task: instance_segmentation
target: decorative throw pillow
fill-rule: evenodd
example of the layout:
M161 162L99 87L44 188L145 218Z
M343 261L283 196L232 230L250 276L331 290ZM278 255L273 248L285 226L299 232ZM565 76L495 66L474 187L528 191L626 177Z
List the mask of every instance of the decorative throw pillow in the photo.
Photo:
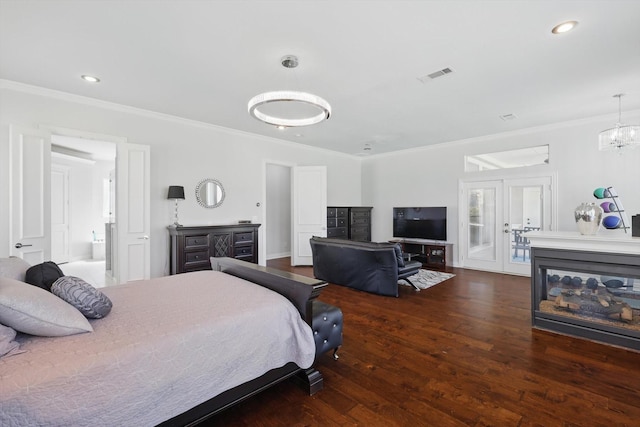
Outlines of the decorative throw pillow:
M21 281L25 281L26 271L30 268L30 264L18 257L12 256L8 258L0 258L0 277L9 278Z
M64 336L93 331L92 327L84 316L72 306L61 299L43 289L12 279L0 278L0 323L21 332L33 335L44 336Z
M25 280L28 283L39 287L49 291L51 290L51 286L56 280L64 275L64 274L57 264L51 261L46 261L46 262L32 266L27 270Z
M112 303L108 297L88 283L81 279L73 276L64 276L55 281L51 288L51 292L76 308L87 318L103 318L111 311Z
M399 244L396 244L394 247L396 257L397 261L398 267L404 267L405 265L402 253L401 248Z
M14 340L16 336L16 331L9 327L0 324L0 357L6 356L10 356L16 354L24 352L19 349L20 344Z

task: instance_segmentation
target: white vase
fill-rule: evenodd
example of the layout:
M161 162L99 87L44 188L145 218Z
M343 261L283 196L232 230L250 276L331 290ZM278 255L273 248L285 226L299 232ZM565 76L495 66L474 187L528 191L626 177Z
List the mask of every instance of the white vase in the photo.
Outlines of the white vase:
M584 235L595 235L599 229L602 220L603 212L602 208L594 203L581 203L575 210L575 219L580 233Z

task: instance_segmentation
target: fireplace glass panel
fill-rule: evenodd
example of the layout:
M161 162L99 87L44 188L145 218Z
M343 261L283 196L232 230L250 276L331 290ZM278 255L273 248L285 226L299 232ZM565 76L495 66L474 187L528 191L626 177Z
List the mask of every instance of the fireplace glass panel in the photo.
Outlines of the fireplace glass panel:
M532 323L536 327L640 350L640 257L632 255L599 253L538 248L533 248L532 271Z

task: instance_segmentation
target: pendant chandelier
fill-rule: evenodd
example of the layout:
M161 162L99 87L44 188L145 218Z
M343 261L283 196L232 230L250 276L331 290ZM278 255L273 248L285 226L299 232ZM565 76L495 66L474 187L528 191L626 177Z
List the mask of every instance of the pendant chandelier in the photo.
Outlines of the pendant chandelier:
M252 98L248 103L248 111L251 116L265 123L282 128L312 125L327 119L331 116L331 106L327 101L320 97L311 93L287 90L281 90L262 93ZM299 64L298 57L291 55L287 55L281 59L282 66L289 69L295 68ZM271 112L272 110L278 113Z
M621 122L621 99L624 94L617 94L612 97L618 97L619 109L619 117L615 127L600 132L599 137L599 147L600 151L617 149L620 150L626 147L632 148L636 146L640 145L640 126L636 125L626 125Z

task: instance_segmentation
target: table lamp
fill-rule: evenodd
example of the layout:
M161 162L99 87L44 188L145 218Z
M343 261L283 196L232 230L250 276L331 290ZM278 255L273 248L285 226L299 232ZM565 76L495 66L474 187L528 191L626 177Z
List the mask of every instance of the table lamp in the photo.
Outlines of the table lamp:
M182 186L169 186L168 194L167 199L174 199L175 201L174 227L179 227L180 225L178 219L178 200L185 200L184 187Z

